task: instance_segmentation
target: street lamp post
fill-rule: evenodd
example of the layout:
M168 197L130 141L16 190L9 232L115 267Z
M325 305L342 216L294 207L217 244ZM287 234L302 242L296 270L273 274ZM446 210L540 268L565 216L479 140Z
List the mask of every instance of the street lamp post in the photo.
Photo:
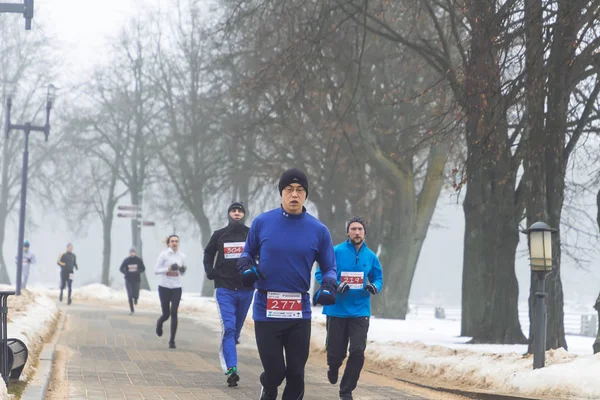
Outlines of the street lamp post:
M31 22L33 18L34 10L34 0L24 0L24 3L0 3L0 13L12 13L23 14L25 21L25 30L31 30Z
M28 176L28 156L29 136L31 132L40 132L44 133L46 143L50 132L50 125L49 121L51 109L56 98L56 89L53 85L49 85L48 88L46 103L46 121L44 126L36 126L29 123L21 124L11 124L12 92L8 93L6 101L6 113L5 134L7 141L11 130L20 130L24 132L25 136L25 140L23 156L20 205L17 264L16 289L16 295L20 295L21 289L24 233L26 209L27 180Z
M533 368L537 369L545 367L547 315L545 285L546 276L551 272L553 267L552 250L552 236L557 230L552 228L545 223L538 221L522 232L528 235L528 240L530 256L530 265L533 277L535 277L535 290L533 332L534 338L533 349L534 347L534 355Z

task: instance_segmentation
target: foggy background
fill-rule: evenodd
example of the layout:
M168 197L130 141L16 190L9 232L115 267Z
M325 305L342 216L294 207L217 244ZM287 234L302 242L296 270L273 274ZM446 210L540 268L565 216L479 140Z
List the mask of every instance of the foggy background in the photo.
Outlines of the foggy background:
M54 84L60 88L68 85L105 56L107 42L116 36L125 22L136 15L148 2L124 0L85 1L85 9L79 0L37 0L33 30L42 25L45 33L53 38L57 56L62 60ZM437 203L437 207L419 260L410 297L411 302L423 302L449 306L460 306L464 232L464 213L454 191L444 189ZM30 285L58 286L59 271L56 261L68 242L73 243L80 268L75 277L74 287L100 281L102 254L102 238L100 222L93 220L84 234L74 235L60 216L34 205L31 190L28 196L28 216L36 223L27 225L25 238L31 242L31 250L37 255L37 263L32 270ZM184 281L184 290L199 292L202 286L203 274L202 258L203 251L198 230L191 228L181 221L165 221L148 215L146 219L156 221L156 226L142 228L144 248L143 254L151 289L156 290L157 280L151 272L158 254L165 247L162 241L165 236L175 231L181 236L181 250L187 254L189 269ZM567 257L563 257L562 274L566 304L592 305L600 289L599 255L594 251L585 270ZM131 229L129 219L115 218L112 231L111 277L115 286L122 286L122 278L117 269L131 246ZM521 302L527 301L530 276L524 238L521 234L516 270L519 281ZM17 250L17 219L14 213L8 224L4 250L12 283L15 278L14 260ZM249 226L253 216L279 204L277 181L272 181L266 204L270 207L260 208L253 204L248 205L250 212L246 221ZM221 198L220 215L211 215L212 229L218 229L226 223L225 209L234 198ZM595 216L595 199L591 196L579 198L580 204ZM63 107L66 96L60 93L55 109ZM38 138L30 143L31 147L48 145ZM579 240L575 232L568 232L569 240L575 243ZM22 17L11 17L15 24L22 24ZM130 204L126 196L118 204ZM53 141L52 132L48 143Z

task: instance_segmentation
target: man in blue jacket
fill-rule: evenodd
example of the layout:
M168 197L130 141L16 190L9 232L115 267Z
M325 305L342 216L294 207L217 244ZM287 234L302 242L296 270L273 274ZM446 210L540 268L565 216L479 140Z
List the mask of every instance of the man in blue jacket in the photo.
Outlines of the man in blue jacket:
M315 294L312 302L326 305L336 303L336 268L331 235L326 226L307 212L303 205L308 195L308 182L304 173L296 169L290 169L282 174L279 183L279 191L282 198L281 207L261 214L252 223L242 255L238 262L238 268L243 284L257 288L254 296L253 313L257 346L264 371L261 375L261 400L276 400L280 384L286 379L282 400L302 400L304 395L304 372L309 353L311 330L311 309L309 292L313 262L318 262L322 270L322 286Z
M382 290L383 276L381 265L376 254L370 250L364 241L366 230L364 221L359 217L353 217L347 225L348 240L334 247L336 260L338 285L336 304L323 307L323 314L327 315L327 336L326 345L328 369L328 378L331 384L336 384L338 379L338 371L347 353L349 344L349 355L340 386L340 400L351 400L353 391L356 387L364 362L364 353L366 346L370 314L370 296L378 294ZM316 279L320 282L323 277L319 268L316 274Z

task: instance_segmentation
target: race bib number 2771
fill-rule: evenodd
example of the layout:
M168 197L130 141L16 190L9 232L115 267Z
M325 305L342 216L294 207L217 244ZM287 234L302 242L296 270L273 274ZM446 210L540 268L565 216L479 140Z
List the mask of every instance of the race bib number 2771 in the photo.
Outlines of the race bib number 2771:
M298 319L302 318L302 297L301 293L277 292L267 292L266 316L269 318L275 318Z

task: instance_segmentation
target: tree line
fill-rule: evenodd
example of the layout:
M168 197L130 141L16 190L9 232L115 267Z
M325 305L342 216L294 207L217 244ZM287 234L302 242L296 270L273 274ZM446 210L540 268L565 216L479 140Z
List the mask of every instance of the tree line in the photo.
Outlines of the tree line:
M344 222L355 213L369 221L369 244L378 250L385 269L386 286L374 305L375 315L405 319L412 280L440 193L446 186L462 194L465 219L461 335L473 337L474 343L527 343L518 319L518 286L514 267L520 227L541 220L560 230L553 238L554 271L548 278L548 348L566 347L561 276L561 225L568 182L567 171L581 142L596 132L598 113L600 35L598 31L599 1L569 0L394 0L285 0L219 0L211 10L194 0L184 2L173 0L174 12L166 14L151 10L124 26L106 61L74 87L75 97L62 116L60 145L67 157L45 160L53 173L78 186L76 196L53 196L52 201L57 208L77 210L76 219L100 218L104 230L103 281L107 281L110 256L110 232L117 202L126 196L134 204L146 203L166 219L183 214L191 216L205 246L225 200L238 199L259 206L283 169L294 166L306 171L312 184L309 199L337 242L344 240ZM203 295L211 294L210 284L203 286ZM140 230L132 225L133 240Z

